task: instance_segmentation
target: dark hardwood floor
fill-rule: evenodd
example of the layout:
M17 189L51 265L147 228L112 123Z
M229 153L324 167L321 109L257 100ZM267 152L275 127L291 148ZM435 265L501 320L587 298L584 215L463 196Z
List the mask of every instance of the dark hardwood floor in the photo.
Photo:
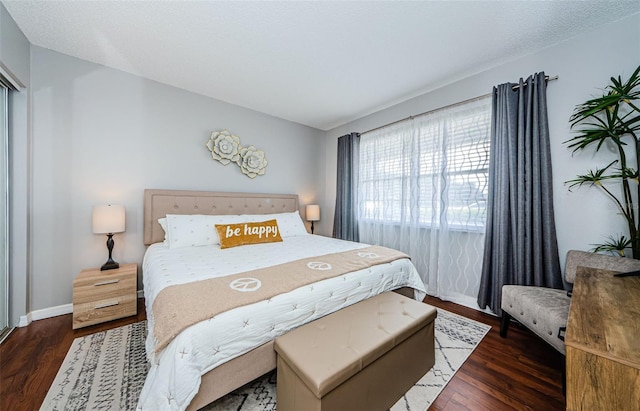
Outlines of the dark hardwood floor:
M564 357L528 330L515 324L511 324L506 340L499 336L499 318L465 307L428 296L424 302L489 325L491 329L479 345L438 397L428 410L531 410L540 411L565 410L565 398L562 392L562 365Z
M561 387L561 365L564 358L524 328L511 326L507 340L499 337L499 319L462 306L427 296L424 302L490 325L491 330L441 393L429 410L565 410L565 401ZM72 331L72 320L70 314L33 322L28 326L14 330L0 347L0 411L38 410L74 338L143 320L145 316L143 300L139 300L137 316Z

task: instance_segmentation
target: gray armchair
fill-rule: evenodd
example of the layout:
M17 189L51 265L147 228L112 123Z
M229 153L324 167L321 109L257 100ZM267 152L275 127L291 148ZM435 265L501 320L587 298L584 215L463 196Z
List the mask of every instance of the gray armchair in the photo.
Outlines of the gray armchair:
M564 337L563 332L566 328L569 313L570 295L566 290L560 290L541 287L529 286L505 285L502 289L501 307L503 312L500 333L501 337L506 338L510 319L513 318L532 331L562 354L565 355ZM623 272L640 270L640 260L610 256L580 251L572 250L567 253L565 268L565 281L572 284L575 279L576 271L579 266Z

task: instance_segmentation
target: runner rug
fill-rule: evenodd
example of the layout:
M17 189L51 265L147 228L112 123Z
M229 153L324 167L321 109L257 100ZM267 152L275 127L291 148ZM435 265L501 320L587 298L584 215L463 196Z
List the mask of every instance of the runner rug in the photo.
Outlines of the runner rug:
M61 410L134 410L149 367L145 354L146 321L125 326L75 339L41 407L40 411ZM393 411L425 411L491 328L489 326L438 308L435 326L435 366L419 381L392 407ZM276 409L276 375L274 371L251 382L202 409L208 411L236 410L241 411L270 411Z

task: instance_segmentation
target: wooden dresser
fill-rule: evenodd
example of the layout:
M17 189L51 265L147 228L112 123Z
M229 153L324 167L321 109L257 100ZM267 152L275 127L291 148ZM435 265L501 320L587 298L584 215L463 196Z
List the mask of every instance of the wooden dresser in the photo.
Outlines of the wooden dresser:
M565 342L566 353L567 403L567 410L631 410L636 411L640 410L640 277L614 277L611 271L579 267L574 285Z
M79 328L137 314L137 264L122 264L120 268L102 271L98 268L87 269L80 272L73 282L73 329Z

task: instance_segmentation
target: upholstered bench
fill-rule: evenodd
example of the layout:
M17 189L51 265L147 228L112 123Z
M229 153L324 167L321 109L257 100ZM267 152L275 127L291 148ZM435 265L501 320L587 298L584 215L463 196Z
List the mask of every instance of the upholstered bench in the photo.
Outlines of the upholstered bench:
M297 410L387 410L409 390L434 364L434 321L437 314L435 308L393 292L387 292L355 304L298 328L276 339L275 348L277 355L277 401L278 411Z

